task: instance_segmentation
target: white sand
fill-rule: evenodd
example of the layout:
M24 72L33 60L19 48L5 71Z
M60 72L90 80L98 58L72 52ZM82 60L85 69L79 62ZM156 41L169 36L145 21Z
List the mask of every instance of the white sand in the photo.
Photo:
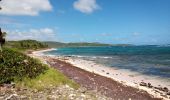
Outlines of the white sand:
M58 49L52 48L48 49L36 51L33 51L32 54L38 56L43 56L44 55L43 52L51 51L56 50Z
M52 56L43 55L43 52L54 50L57 50L55 49L49 49L47 50L37 51L33 52L33 55L31 56L37 57L41 57L43 56L55 58L66 62L71 64L77 67L85 70L91 72L107 77L119 82L120 82L125 85L130 86L147 91L149 93L155 97L160 97L164 99L165 100L170 100L170 99L164 98L165 97L161 96L161 92L163 94L165 94L164 92L160 91L159 92L155 92L155 89L151 88L144 87L139 85L140 82L150 83L155 87L161 86L162 87L168 87L166 88L170 89L170 82L164 79L158 78L159 77L149 76L143 75L139 73L126 70L113 68L104 66L104 65L97 64L92 61L88 61L81 59L70 57Z

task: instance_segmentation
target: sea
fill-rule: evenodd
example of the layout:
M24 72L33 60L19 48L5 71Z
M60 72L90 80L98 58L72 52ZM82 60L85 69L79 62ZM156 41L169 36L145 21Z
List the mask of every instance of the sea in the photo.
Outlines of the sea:
M127 70L136 72L147 75L148 76L154 76L170 80L170 45L142 45L138 46L116 46L88 47L74 47L58 48L55 50L49 51L44 53L49 55L64 56L74 57L90 61L94 61L96 63L101 64L105 66L112 67L120 69L125 69Z

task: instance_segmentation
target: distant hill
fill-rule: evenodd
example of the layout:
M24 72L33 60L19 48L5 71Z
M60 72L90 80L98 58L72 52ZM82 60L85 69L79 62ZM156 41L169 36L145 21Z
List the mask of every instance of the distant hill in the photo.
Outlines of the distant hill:
M21 40L19 41L7 41L6 45L5 46L10 48L14 48L22 50L27 49L34 49L49 48L47 47L52 48L67 47L82 47L97 46L133 46L130 44L108 44L95 42L93 43L84 42L70 43L65 43L52 41L48 41L42 42L34 40Z
M46 48L49 46L47 45L46 45L41 42L34 40L21 40L19 41L7 41L5 45L5 47L19 49L19 50L23 50L26 49L24 50L31 49L35 49L33 50L37 49Z
M113 46L110 44L96 43L89 43L85 42L77 43L68 43L54 42L43 42L44 44L49 46L50 47L78 47L76 46L80 47L93 46Z

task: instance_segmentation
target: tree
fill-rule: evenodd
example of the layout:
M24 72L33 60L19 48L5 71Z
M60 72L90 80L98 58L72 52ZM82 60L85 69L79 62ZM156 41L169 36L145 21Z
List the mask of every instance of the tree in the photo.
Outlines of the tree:
M0 27L0 51L2 51L2 47L5 43L5 37L7 33L6 32L2 32Z
M2 9L0 6L0 11ZM2 0L0 0L0 1L1 1Z

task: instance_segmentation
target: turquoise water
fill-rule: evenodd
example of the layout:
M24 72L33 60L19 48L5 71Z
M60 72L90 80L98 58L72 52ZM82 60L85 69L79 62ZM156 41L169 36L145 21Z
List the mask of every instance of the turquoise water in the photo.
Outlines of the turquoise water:
M136 71L140 73L148 75L152 75L166 78L170 78L170 46L109 46L107 47L81 47L63 48L59 48L59 49L47 52L45 53L47 54L54 55L71 56L76 57L87 60L93 61L107 66L114 67L122 69L127 69L132 71Z

